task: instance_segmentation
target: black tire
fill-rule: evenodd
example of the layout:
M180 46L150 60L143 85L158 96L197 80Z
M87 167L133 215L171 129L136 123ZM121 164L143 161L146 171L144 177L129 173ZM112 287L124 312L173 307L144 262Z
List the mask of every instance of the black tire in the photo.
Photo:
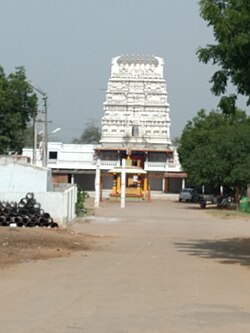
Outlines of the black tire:
M205 209L206 207L206 202L202 202L204 201L200 202L200 207L201 209Z
M26 194L26 198L29 199L34 199L34 193L30 192Z

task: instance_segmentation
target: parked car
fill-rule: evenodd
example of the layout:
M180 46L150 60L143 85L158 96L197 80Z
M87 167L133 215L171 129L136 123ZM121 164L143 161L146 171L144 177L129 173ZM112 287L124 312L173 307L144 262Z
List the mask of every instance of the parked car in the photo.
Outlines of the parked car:
M179 194L179 201L194 202L199 202L200 200L200 196L198 192L193 188L185 188L181 190Z

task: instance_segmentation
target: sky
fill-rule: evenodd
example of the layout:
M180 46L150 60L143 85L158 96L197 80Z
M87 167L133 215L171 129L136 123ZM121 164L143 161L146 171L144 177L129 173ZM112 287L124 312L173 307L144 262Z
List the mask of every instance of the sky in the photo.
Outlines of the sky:
M193 118L200 109L204 108L209 111L216 108L219 99L211 94L209 81L216 68L199 62L196 53L197 49L214 42L212 31L200 17L198 1L193 0L23 0L0 0L0 65L4 68L6 75L15 71L16 66L24 66L28 80L48 94L49 139L55 141L71 142L72 138L78 138L88 123L93 121L100 127L108 80L111 72L111 61L113 57L124 54L156 55L165 59L164 76L167 83L168 101L170 105L171 131L171 139L180 136L186 123ZM245 109L245 100L241 99L239 106ZM59 127L62 129L54 134L50 132ZM38 108L42 109L42 100Z

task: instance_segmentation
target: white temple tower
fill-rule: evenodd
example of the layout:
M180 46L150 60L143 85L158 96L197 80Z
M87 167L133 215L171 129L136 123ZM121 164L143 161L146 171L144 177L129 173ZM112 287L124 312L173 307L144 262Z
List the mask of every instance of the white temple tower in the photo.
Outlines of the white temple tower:
M136 57L120 56L112 59L111 76L108 82L108 86L106 94L106 100L104 103L104 115L102 119L102 134L100 143L105 147L130 147L158 149L163 149L171 145L170 134L170 130L169 105L167 99L166 81L163 77L163 68L164 62L162 58L153 56L149 57L138 56Z

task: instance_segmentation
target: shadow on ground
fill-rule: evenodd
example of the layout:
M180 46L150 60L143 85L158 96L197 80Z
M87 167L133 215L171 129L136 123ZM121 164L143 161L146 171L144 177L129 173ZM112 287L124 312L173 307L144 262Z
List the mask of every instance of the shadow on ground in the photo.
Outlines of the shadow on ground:
M190 255L200 256L201 258L216 259L225 264L240 264L246 266L250 266L250 238L231 238L233 239L217 240L191 240L187 242L183 243L175 243L181 252L186 252Z

